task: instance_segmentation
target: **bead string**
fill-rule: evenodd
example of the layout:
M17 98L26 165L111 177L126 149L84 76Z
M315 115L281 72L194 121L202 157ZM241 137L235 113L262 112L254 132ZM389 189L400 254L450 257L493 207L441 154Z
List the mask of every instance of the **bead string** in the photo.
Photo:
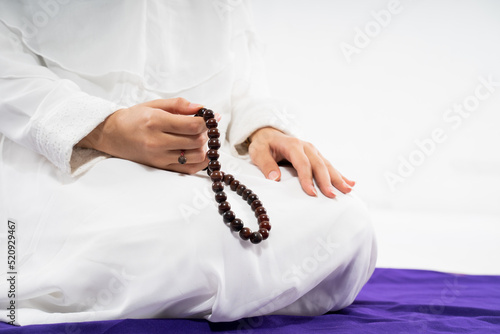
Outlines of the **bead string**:
M201 108L195 116L203 117L208 131L208 149L207 156L210 160L207 168L207 172L211 179L212 183L212 189L215 194L215 200L218 204L218 212L222 215L223 221L235 232L239 232L240 239L249 240L252 244L257 244L269 237L269 232L271 228L269 217L266 210L256 194L239 181L235 179L233 175L224 173L221 169L221 165L218 160L219 156L218 150L221 146L219 138L218 122L214 117L214 113L211 109ZM231 210L231 206L224 191L224 184L239 195L249 204L255 215L259 224L259 231L253 231L249 228L244 226L242 220L236 217L235 213Z

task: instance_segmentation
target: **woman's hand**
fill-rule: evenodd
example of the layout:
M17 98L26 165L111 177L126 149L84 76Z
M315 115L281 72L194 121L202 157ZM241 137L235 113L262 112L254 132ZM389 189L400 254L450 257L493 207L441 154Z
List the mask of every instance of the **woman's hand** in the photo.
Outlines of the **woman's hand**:
M339 173L320 153L312 144L287 135L271 127L265 127L254 132L251 136L251 143L249 147L249 154L254 164L257 165L267 178L273 180L278 181L281 176L280 170L277 163L283 160L289 161L297 171L300 183L304 191L311 196L318 196L313 182L313 178L324 195L330 198L334 198L333 186L343 193L349 193L356 182L349 180Z
M185 117L194 114L203 106L195 104L181 98L163 99L151 101L116 111L76 145L80 147L92 148L109 154L113 156L137 162L143 164L162 169L192 174L206 167L208 163L206 155L207 130L203 118L199 117ZM181 150L185 150L186 164L182 165L178 162Z

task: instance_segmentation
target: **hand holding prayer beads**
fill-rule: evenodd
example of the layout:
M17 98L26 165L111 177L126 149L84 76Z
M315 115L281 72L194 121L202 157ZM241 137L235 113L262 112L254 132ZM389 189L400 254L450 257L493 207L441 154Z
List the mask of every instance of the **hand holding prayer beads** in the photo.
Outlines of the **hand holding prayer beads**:
M219 156L218 150L221 144L219 139L220 135L217 121L214 117L213 111L209 109L203 108L199 110L195 116L203 117L208 131L208 135L209 139L208 144L209 149L207 153L209 160L208 168L207 172L211 179L216 202L219 203L218 210L222 216L224 223L228 224L232 231L238 232L241 239L246 240L250 240L253 244L257 244L268 238L271 227L267 213L257 195L252 191L235 179L233 175L225 174L221 169L221 165L218 160ZM249 204L255 215L259 224L259 231L254 231L244 226L243 222L239 219L231 209L231 205L227 200L227 196L224 190L224 184L239 195Z

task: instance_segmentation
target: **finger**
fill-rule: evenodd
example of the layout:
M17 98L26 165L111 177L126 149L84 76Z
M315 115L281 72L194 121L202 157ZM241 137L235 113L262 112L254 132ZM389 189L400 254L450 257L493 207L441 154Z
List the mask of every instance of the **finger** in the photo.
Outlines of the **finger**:
M149 120L148 121L148 125L150 128L157 129L163 132L168 133L183 135L195 135L203 133L206 133L207 130L204 119L200 117L188 117L184 115L178 115L166 113L160 109L152 109Z
M173 114L193 115L200 109L203 107L201 104L192 103L187 100L179 97L177 98L164 99L160 99L149 101L142 104L152 108L161 109L167 111Z
M295 143L287 147L289 147L283 154L286 159L292 163L297 172L299 180L303 190L310 196L317 196L317 192L314 185L313 181L313 177L312 168L309 159L304 151L303 145L299 142Z
M331 198L335 198L336 196L334 192L328 168L321 156L317 153L319 153L314 147L310 147L306 146L304 150L310 161L312 168L314 178L319 188L323 194L327 197Z
M164 133L160 135L159 140L164 144L163 151L180 150L192 150L204 148L207 144L208 136L206 132L194 135L181 135L169 133Z
M152 153L147 156L135 161L157 168L162 169L170 169L169 166L178 164L181 165L179 159L181 156L181 152L184 152L184 157L187 159L184 165L205 163L203 162L207 161L205 150L201 148L193 150L173 150L163 151L159 150L154 153Z
M343 180L349 185L352 187L356 184L356 182L351 180L350 180L344 176L342 175Z
M279 181L281 177L281 173L277 163L276 162L269 149L259 148L252 147L250 154L251 158L253 162L261 171L267 179L275 181Z
M165 169L182 173L190 174L194 174L207 167L209 161L207 157L205 160L199 163L190 163L182 164L176 163L168 165Z
M352 186L347 183L344 179L342 175L325 159L323 158L324 161L329 171L331 182L335 188L336 188L340 191L345 194L350 192L352 190Z
M201 148L197 149L189 150L174 150L167 152L166 157L169 165L173 163L178 163L182 151L186 160L186 164L198 164L203 162L207 159L205 150Z

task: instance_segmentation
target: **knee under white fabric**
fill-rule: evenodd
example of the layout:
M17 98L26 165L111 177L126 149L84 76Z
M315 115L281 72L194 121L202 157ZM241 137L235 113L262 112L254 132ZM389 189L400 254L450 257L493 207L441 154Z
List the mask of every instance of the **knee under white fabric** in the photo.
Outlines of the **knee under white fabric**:
M9 219L16 220L18 273L16 290L17 319L19 324L90 321L123 318L184 317L204 318L216 322L266 314L316 315L345 307L351 303L374 269L376 255L374 235L366 208L354 194L338 194L334 200L321 196L313 198L304 194L292 170L284 168L281 182L267 181L253 164L225 153L220 157L223 167L256 192L265 205L271 218L272 228L270 238L258 245L243 241L224 224L215 206L209 178L202 172L190 176L155 169L124 160L111 158L98 163L84 175L74 178L60 172L44 158L2 137L0 168L2 226ZM230 192L230 201L235 211L251 229L257 226L250 207L234 193ZM6 306L8 283L3 271L0 276L0 304ZM6 312L0 312L0 320L7 321ZM2 239L6 237L6 229L2 228Z

